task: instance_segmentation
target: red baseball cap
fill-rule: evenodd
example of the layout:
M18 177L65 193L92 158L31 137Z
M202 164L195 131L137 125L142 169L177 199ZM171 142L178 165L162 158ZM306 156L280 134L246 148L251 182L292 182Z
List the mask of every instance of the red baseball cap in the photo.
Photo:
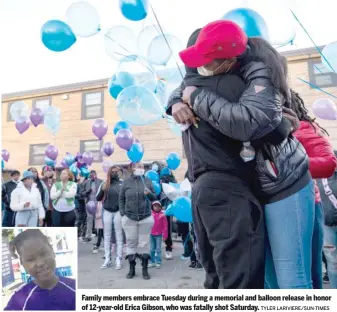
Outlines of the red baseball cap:
M181 59L187 67L194 68L204 66L216 59L228 59L236 57L244 53L246 49L248 41L248 37L240 26L233 22L228 20L220 20L209 23L201 29L195 44L179 53Z

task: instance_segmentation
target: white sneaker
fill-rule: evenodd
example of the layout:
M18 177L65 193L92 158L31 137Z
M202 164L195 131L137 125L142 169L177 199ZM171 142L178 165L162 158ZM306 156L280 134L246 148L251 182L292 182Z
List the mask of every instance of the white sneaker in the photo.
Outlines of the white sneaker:
M158 263L155 265L156 269L160 269L161 268L161 264Z
M116 270L120 270L122 267L121 259L118 257L116 257L116 259L115 266Z
M101 267L102 269L106 269L112 266L112 263L110 259L106 259L104 263Z
M148 264L148 268L152 268L155 267L155 263L149 262Z
M172 260L173 259L172 252L168 251L166 251L165 256L166 260Z
M99 250L97 246L94 246L93 249L92 253L95 254L96 254L100 251Z

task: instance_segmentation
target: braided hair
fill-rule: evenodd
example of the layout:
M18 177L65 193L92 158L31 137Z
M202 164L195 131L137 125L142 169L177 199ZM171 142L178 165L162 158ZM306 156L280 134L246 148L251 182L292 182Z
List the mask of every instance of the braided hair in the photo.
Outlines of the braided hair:
M17 259L20 254L20 248L27 240L32 239L42 239L53 251L53 247L50 243L49 238L42 233L39 229L27 229L16 236L9 244L9 249L12 256L12 257Z
M308 113L308 109L306 108L303 100L298 93L291 89L291 101L285 101L284 106L289 108L293 110L296 114L300 121L306 121L310 123L312 127L316 130L315 124L324 134L329 135L328 132L317 123L315 118L311 118Z

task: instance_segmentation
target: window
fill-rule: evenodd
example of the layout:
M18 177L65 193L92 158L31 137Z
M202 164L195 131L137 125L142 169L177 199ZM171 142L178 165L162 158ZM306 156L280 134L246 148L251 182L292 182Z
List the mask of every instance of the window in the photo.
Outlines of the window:
M102 118L104 115L104 96L103 91L98 91L100 92L89 92L83 93L82 98L82 119L89 119Z
M94 162L102 162L103 158L101 152L102 145L102 141L100 140L90 140L86 141L80 141L80 152L82 153L91 151L94 157Z
M308 64L309 66L309 75L310 83L320 88L333 87L337 86L337 74L329 71L322 63L320 59L312 59L314 60L309 60Z
M45 150L48 145L49 144L37 144L35 145L30 145L29 158L29 165L33 166L37 166L44 165L45 163Z
M10 110L11 110L11 106L14 102L10 103L8 103L7 106L7 121L9 122L14 121L14 120L11 115Z
M40 108L42 111L43 113L50 105L51 107L51 98L49 97L47 98L39 99L33 100L33 108Z

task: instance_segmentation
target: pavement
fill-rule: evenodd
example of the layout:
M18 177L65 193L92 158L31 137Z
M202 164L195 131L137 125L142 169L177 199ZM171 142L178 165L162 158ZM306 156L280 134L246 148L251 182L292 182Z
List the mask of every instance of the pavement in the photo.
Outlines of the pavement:
M128 264L125 260L122 270L117 270L113 267L106 269L99 268L103 263L104 252L100 251L97 255L92 253L93 243L79 243L78 248L78 288L81 289L203 289L203 284L205 275L204 271L190 270L188 267L191 261L187 260L183 260L180 258L183 252L182 241L174 241L173 260L166 260L164 257L164 245L163 248L163 257L161 269L149 268L150 280L143 280L141 273L141 265L137 259L136 275L133 279L127 280L126 276L128 272ZM96 241L95 237L92 241Z

